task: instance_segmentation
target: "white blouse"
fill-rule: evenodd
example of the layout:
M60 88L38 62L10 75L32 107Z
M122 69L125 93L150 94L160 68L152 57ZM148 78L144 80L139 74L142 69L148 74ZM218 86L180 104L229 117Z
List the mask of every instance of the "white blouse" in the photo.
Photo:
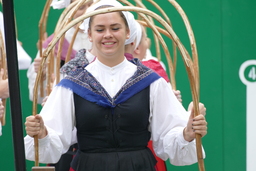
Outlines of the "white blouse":
M151 133L151 138L153 142L153 147L157 155L164 160L170 159L170 162L174 165L189 165L197 162L195 141L189 142L186 141L183 136L183 129L186 127L189 115L175 96L170 85L162 77L150 85L150 115L149 120L150 124L148 129ZM75 120L73 94L71 90L59 86L55 86L40 114L43 118L48 134L45 138L39 140L39 159L40 163L57 163L62 154L66 152L72 144L76 143L75 124L76 126ZM100 83L112 97L113 97L129 78L135 73L137 66L126 60L114 67L109 67L103 64L97 60L85 67ZM27 135L24 139L25 143L26 158L29 160L34 160L34 142L33 138Z

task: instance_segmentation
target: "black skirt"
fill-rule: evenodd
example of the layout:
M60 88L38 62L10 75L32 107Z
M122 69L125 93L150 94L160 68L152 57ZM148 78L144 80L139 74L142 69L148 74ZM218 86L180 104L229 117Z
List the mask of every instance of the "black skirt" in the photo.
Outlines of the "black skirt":
M118 152L96 153L86 153L79 151L77 153L72 163L72 168L76 171L155 171L156 160L149 148L144 148L146 149L131 151Z

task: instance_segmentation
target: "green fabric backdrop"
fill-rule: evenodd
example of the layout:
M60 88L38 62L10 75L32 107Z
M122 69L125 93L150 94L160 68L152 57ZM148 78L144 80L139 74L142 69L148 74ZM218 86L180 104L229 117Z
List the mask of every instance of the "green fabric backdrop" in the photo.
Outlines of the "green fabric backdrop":
M207 108L208 134L202 141L207 155L205 162L206 171L241 171L246 170L246 87L241 82L239 78L238 73L240 66L244 61L251 59L256 59L255 38L256 22L255 18L256 14L255 8L256 4L255 0L240 1L236 0L219 0L213 1L197 0L193 1L181 0L176 0L185 11L191 23L196 39L199 57L200 71L200 101L204 103ZM37 52L36 43L38 39L38 24L44 6L45 0L25 0L27 1L14 0L18 38L23 44L24 48L33 59ZM9 102L7 108L7 113L6 124L3 128L3 134L0 138L0 153L2 156L0 160L0 170L15 171L15 166L13 152L12 134L9 107ZM163 8L170 18L172 22L174 30L190 52L188 37L183 23L176 11L167 0L158 0L157 3ZM191 95L187 75L185 71L183 62L179 56L177 66L177 72L176 77L177 83L177 87L182 93L183 103L186 109L191 99ZM31 115L32 111L32 103L28 97L28 83L25 69L20 72L20 82L23 122L26 116ZM61 12L61 10L50 10L47 30L49 35L53 32L55 24ZM198 170L197 164L181 167L171 166L167 160L168 170L173 171ZM32 170L33 162L27 161L27 171ZM149 9L156 11L147 1L146 4ZM152 40L152 52L155 56L154 43ZM148 34L152 37L151 31L148 28ZM170 41L167 45L171 45ZM163 56L164 63L166 61Z

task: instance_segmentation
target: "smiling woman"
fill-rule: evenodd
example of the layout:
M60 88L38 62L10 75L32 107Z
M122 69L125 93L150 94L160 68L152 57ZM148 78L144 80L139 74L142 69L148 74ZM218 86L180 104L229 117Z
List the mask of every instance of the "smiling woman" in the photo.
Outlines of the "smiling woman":
M106 65L110 67L112 67L118 64L124 60L124 46L125 40L129 38L129 30L128 25L126 20L123 16L122 12L112 12L114 13L103 14L92 17L89 23L89 28L88 32L89 34L89 38L93 45L93 49L94 47L97 52L98 56L97 57L99 61Z
M130 32L124 19L125 12L110 12L112 13L100 14L92 17L88 26L88 33L97 55L95 61L73 70L58 84L53 89L48 99L39 115L27 117L25 122L27 135L25 138L26 156L28 160L34 160L34 155L33 136L38 135L40 146L40 162L57 162L62 155L76 139L79 147L77 152L72 162L72 168L76 171L81 171L85 170L96 171L100 170L113 171L127 170L132 171L154 171L156 163L155 157L147 146L150 138L152 138L154 150L158 156L165 160L170 159L173 164L178 165L188 165L196 162L196 148L194 140L196 132L202 136L206 135L207 131L207 123L203 115L198 116L193 118L193 112L189 115L175 96L170 85L166 81L153 71L143 65L136 59L129 61L124 57L124 48L126 39L129 37ZM89 8L97 9L103 6L113 6L118 2L113 0L107 0L95 5ZM77 134L73 134L73 129L77 129Z

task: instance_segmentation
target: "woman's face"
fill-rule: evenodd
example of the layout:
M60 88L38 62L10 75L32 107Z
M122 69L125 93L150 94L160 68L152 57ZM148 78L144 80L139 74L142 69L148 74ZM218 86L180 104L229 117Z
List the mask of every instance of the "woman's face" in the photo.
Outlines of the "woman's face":
M148 44L148 40L147 40L148 38L144 27L142 27L142 35L140 43L138 46L139 51L140 50L139 58L141 61L144 57L145 59L146 53L146 51L149 45Z
M93 1L93 0L90 1L80 7L76 12L73 18L75 18L73 19L77 18L85 13L86 10L92 5ZM77 0L72 0L74 1L70 1L73 2Z
M88 30L90 40L93 44L93 49L94 47L96 51L97 49L98 58L101 57L113 58L117 56L124 55L124 47L125 41L129 36L129 31L126 25L125 24L124 19L121 17L119 12L113 12L111 13L101 14L93 17L89 31Z

